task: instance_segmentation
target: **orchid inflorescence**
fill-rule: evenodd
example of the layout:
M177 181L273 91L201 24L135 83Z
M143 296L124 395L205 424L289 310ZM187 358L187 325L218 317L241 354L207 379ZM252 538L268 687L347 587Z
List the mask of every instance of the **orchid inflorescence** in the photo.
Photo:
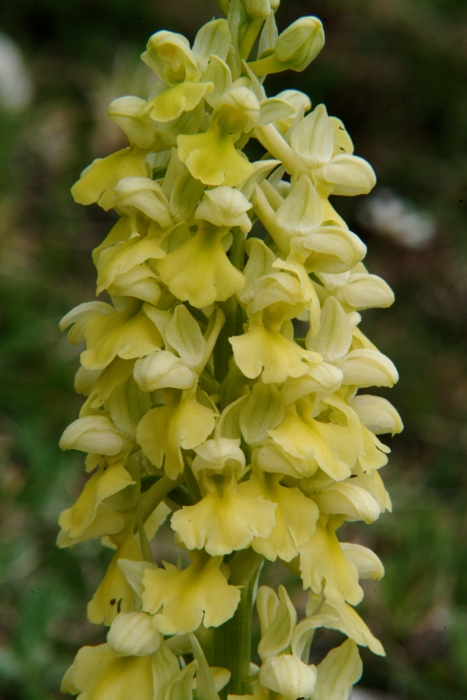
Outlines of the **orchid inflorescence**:
M300 18L279 35L274 16L280 0L218 0L228 19L216 19L201 27L191 48L184 36L164 30L151 36L142 59L158 76L147 100L128 95L111 102L108 116L124 130L130 146L91 164L71 190L76 202L118 212L118 221L92 255L98 273L97 294L107 292L111 302L95 301L76 306L61 322L72 344L86 342L74 387L87 397L79 417L63 432L61 448L86 451L86 470L92 473L76 503L61 514L58 545L66 548L94 537L115 551L106 573L88 606L89 621L110 626L105 645L82 647L62 681L62 690L85 700L216 700L220 698L345 700L363 671L357 644L383 655L383 649L353 607L364 597L359 578L381 578L384 568L376 555L363 545L338 542L336 531L346 520L370 523L392 506L379 474L389 451L376 435L401 431L401 418L386 399L357 391L373 386L391 387L397 380L395 365L370 342L358 327L363 309L390 306L394 295L383 279L368 273L362 262L367 248L332 207L329 196L367 194L376 182L368 162L354 155L352 142L341 121L295 89L268 98L262 85L267 73L305 69L324 46L322 23L315 17ZM279 561L300 578L310 597L301 622L285 588L256 587L264 560ZM308 663L314 631L323 627L342 632L349 638L316 666ZM155 564L150 542L166 518L175 534L178 563ZM260 621L259 666L250 663L253 603Z

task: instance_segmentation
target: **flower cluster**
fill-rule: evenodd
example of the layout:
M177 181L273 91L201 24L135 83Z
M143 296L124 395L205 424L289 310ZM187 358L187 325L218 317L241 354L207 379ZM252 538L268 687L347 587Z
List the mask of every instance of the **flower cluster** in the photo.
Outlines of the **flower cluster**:
M108 570L88 606L89 620L110 626L106 645L81 648L61 687L83 700L125 699L159 699L210 700L225 697L344 700L362 672L357 643L381 655L382 647L353 608L362 600L361 578L381 578L384 568L375 554L361 545L339 542L336 532L345 521L373 522L391 503L379 474L389 451L376 435L401 431L401 420L388 400L358 391L373 386L391 387L397 379L396 367L359 330L362 309L390 306L394 297L387 283L364 268L365 245L334 210L329 196L367 194L376 181L368 162L354 155L352 142L341 121L294 89L268 98L262 84L267 73L305 69L325 44L322 25L315 17L303 17L278 35L274 14L279 0L220 0L228 19L213 20L201 28L192 47L182 35L162 30L151 36L142 58L158 77L147 100L127 95L111 103L108 116L127 134L129 147L90 164L72 190L76 202L115 210L120 218L92 255L97 269L97 295L106 291L110 300L80 304L61 320L72 344L85 343L75 385L87 397L79 417L63 432L61 448L86 451L86 470L92 473L76 503L61 514L58 544L65 548L94 537L115 551ZM279 560L300 577L310 599L301 622L285 590L262 587L255 594L262 635L258 651L262 666L250 666L250 625L255 586L263 560ZM155 565L149 542L167 518L182 556L178 564ZM348 638L316 667L307 663L314 630L320 626L342 631ZM261 156L252 161L244 151Z

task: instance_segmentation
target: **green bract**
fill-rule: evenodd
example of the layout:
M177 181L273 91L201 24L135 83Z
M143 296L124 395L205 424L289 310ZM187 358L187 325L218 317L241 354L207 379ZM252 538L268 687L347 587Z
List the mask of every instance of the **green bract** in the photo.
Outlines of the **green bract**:
M78 419L64 431L60 446L87 452L86 469L92 473L76 503L61 514L58 546L67 547L98 536L116 552L88 607L89 620L110 626L106 645L81 648L61 687L85 700L134 699L135 688L144 700L192 700L232 698L345 700L362 671L357 644L383 655L382 647L353 608L363 597L360 578L381 578L384 567L366 547L338 541L337 530L346 521L372 522L392 505L379 475L389 450L376 435L403 429L397 411L384 399L358 392L369 386L392 386L398 377L394 365L359 331L360 310L391 305L394 296L387 284L364 268L365 245L331 206L330 195L352 196L369 192L376 182L372 167L357 155L341 121L294 89L269 98L259 77L284 70L304 70L324 46L323 26L316 17L303 17L279 34L274 19L277 0L219 0L228 20L214 20L201 28L192 48L184 37L165 30L153 34L142 57L156 75L148 100L126 95L111 103L108 114L126 133L130 146L89 166L71 191L77 202L115 210L120 218L92 255L98 272L97 293L108 292L111 302L85 302L61 321L73 345L85 341L75 387L87 397ZM260 668L250 667L251 615L259 572L264 559L285 561L310 593L305 616L300 620L285 589L258 588L257 603L261 627ZM307 663L313 632L320 627L339 630L349 638L316 667ZM159 561L151 539L167 517L182 555L177 564ZM252 139L264 150L261 158L251 162L244 149Z

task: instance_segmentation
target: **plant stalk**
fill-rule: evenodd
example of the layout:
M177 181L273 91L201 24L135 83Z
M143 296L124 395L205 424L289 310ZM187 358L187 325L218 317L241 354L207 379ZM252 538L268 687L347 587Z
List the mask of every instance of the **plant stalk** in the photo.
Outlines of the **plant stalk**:
M225 700L228 694L240 695L250 693L251 689L248 681L251 653L251 641L252 613L256 583L264 560L262 556L249 549L238 553L229 563L232 573L228 583L235 585L242 585L241 597L239 605L233 617L225 623L214 630L214 665L229 668L231 675L230 681L220 693L221 698Z
M167 476L163 476L141 496L141 519L143 523L145 522L155 509L170 492L182 483L185 479L185 474L183 473L175 480L170 480Z

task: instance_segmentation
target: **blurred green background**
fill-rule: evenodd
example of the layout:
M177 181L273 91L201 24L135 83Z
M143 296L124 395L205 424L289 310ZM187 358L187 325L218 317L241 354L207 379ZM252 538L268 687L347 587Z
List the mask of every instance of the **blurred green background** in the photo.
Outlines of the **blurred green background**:
M391 283L398 301L391 309L364 313L363 329L400 369L401 383L387 395L403 416L406 431L392 441L393 456L383 473L394 502L394 511L372 526L349 525L345 536L374 548L386 564L386 579L366 586L366 600L359 610L387 648L387 660L364 653L363 687L404 700L461 700L467 696L467 341L467 9L465 0L283 0L277 19L281 29L303 14L317 14L323 21L328 39L324 51L305 73L274 76L267 84L270 95L290 86L308 92L314 103L325 102L330 113L342 118L354 140L357 154L369 159L378 174L378 186L368 198L335 198L337 208L368 245L368 267ZM124 143L118 129L107 120L106 107L113 98L129 93L144 96L152 77L138 58L150 34L163 28L184 32L191 40L200 24L219 14L215 0L3 0L0 12L0 458L2 462L0 506L0 700L41 700L59 698L59 681L79 646L103 642L104 631L86 622L85 608L104 571L106 556L97 542L83 543L71 551L59 551L54 544L60 510L70 506L85 482L80 455L60 452L57 442L65 426L76 418L82 400L73 393L73 376L78 364L78 350L71 348L56 326L60 317L74 305L94 298L94 278L90 252L108 232L111 217L95 207L87 209L74 204L68 190L91 159L109 154ZM277 571L269 569L266 580L277 580ZM328 636L316 638L324 648Z

